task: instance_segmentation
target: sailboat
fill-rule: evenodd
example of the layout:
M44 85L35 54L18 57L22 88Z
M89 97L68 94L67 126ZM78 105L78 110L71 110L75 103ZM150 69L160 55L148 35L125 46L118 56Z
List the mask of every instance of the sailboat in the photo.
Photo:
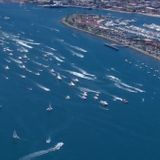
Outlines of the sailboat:
M18 135L15 129L14 129L12 137L14 139L19 139L20 140L21 139Z

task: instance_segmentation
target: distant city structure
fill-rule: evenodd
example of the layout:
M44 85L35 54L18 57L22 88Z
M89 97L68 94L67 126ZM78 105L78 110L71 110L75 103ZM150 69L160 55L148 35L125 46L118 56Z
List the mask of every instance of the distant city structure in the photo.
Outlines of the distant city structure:
M155 15L160 16L160 0L0 0L0 2L18 2L23 3L27 2L34 3L41 5L51 5L50 8L53 4L54 8L56 6L63 6L67 7L68 6L83 7L87 7L93 9L91 8L107 9L126 12L131 12L138 13Z
M160 15L160 1L158 0L12 0L10 1L31 2L40 4L44 4L44 5L48 4L67 5L77 6L95 8L106 9L110 9L114 10L130 12L145 13L149 14ZM0 0L2 1L4 0Z
M73 7L82 7L92 9L96 8L101 9L112 10L116 11L125 12L137 13L146 14L152 16L160 16L160 0L0 0L0 3L7 2L29 3L33 3L44 6L45 7L68 7L72 6Z
M151 24L152 25L145 24L144 23L142 27L136 25L136 20L132 19L129 20L119 19L109 16L96 15L92 14L72 14L74 15L66 16L61 22L68 26L85 32L89 33L93 35L101 37L114 43L121 47L129 47L160 60L160 27L159 25ZM114 45L110 45L106 45L116 50L118 50L118 48Z

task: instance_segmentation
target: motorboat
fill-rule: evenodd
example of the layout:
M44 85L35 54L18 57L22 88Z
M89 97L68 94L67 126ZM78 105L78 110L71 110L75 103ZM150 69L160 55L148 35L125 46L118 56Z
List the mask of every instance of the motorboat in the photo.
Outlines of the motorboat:
M108 106L108 102L103 100L100 100L100 104L103 106Z

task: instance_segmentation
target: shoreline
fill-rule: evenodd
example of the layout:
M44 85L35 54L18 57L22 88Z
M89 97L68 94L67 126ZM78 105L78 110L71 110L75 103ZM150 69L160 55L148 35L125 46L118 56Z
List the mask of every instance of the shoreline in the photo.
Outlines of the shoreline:
M109 11L121 13L133 14L137 14L151 17L160 18L160 15L148 13L136 12L132 12L117 10L115 10L111 8L110 9L108 8L109 9L103 8L99 8L86 6L82 6L70 5L63 5L60 7L69 8L78 8L87 9L91 9L95 10L98 9L96 10Z
M109 37L107 37L100 35L95 35L94 33L81 29L71 25L70 24L66 22L65 18L63 18L60 22L64 25L68 27L82 32L87 33L95 37L101 38L107 41L114 42L112 43L121 44L119 42ZM150 54L147 52L143 50L130 45L127 45L127 47L136 51L143 54L153 58L157 60L160 60L160 57L158 57L154 55Z
M133 14L137 14L151 17L160 18L160 15L156 14L148 13L136 12L132 12L120 10L116 10L111 8L106 9L108 8L98 8L91 6L81 6L73 5L67 4L69 5L65 5L57 6L57 7L72 8L78 8L89 9L93 9L94 11L94 9L106 11L109 11L121 13ZM21 4L27 4L27 2L23 1L22 0ZM38 3L36 4L43 7L45 5L43 4L38 4ZM17 1L13 2L10 3L21 3L19 2L15 2ZM0 2L0 4L6 3L4 2ZM56 9L56 6L55 7Z
M121 13L134 14L142 15L150 17L160 18L160 15L152 14L148 13L136 12L130 12L118 10L110 9L106 9L103 8L99 10L109 11Z

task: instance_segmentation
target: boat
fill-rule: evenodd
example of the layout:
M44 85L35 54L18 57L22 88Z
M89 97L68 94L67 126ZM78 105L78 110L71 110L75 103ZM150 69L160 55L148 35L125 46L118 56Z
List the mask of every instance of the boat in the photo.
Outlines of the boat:
M69 86L76 86L74 85L76 84L71 81L69 84Z
M46 109L46 111L52 111L53 109L53 108L50 103L49 105Z
M50 135L46 140L47 145L48 144L52 142L50 141L52 141Z
M83 95L81 95L80 98L84 100L87 100L87 96Z
M46 5L41 5L42 7L47 8L66 8L66 6L61 4L44 4Z
M64 98L67 100L71 99L72 98L68 95Z
M108 47L117 51L120 49L114 45L116 44L114 44L104 43L104 45Z
M19 139L20 140L21 139L18 135L15 129L14 129L12 137L14 139Z
M128 103L128 100L126 99L122 99L122 102L126 104Z
M100 100L100 104L103 106L108 106L108 102L103 100Z
M98 100L98 96L96 96L92 97L96 100Z
M127 104L128 102L128 100L127 99L115 96L113 96L113 101L117 101L117 100L123 103Z

